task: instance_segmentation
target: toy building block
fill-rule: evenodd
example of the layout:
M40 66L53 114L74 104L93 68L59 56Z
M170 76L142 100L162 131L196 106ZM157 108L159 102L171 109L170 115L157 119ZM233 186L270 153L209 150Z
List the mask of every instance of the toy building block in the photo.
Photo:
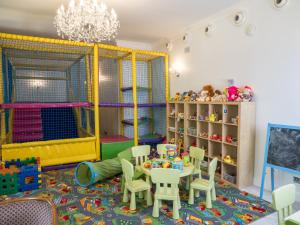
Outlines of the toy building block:
M17 193L19 189L19 179L18 175L19 171L20 170L15 167L10 167L12 168L4 168L0 169L0 195L5 195Z
M37 189L41 186L41 178L38 165L34 165L32 166L23 166L21 169L19 177L19 181L20 191L27 191Z

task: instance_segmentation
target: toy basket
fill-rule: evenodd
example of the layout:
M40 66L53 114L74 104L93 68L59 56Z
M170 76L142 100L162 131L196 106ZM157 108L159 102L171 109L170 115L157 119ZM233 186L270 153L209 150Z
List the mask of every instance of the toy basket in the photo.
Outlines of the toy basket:
M172 167L173 169L177 169L181 171L179 172L183 172L184 163L181 159L181 161L173 161L172 163Z

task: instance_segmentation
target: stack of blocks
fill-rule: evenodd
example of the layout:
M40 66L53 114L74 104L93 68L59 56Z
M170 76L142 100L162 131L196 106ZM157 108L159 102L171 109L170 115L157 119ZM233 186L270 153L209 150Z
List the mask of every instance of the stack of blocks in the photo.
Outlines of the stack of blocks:
M41 168L40 159L34 157L30 159L20 160L20 159L2 162L0 166L0 195L6 195L16 193L20 191L28 191L40 188L42 180L41 177Z

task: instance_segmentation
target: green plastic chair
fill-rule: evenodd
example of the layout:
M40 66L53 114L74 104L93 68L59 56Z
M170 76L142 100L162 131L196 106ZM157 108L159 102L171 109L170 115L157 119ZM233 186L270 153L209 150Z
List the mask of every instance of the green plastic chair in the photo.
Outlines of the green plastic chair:
M133 158L131 148L129 148L124 151L123 151L118 154L118 158L120 161L120 163L122 159L125 159L129 161L130 163ZM144 176L144 173L140 171L135 171L134 174L133 179L135 180L140 178ZM123 173L121 181L121 190L123 193L124 189L125 181L125 177Z
M205 150L202 149L198 147L190 146L189 151L190 161L193 166L194 166L194 170L193 175L197 175L200 178L202 178L201 173L201 164L204 159L205 154ZM188 190L189 190L189 186L193 178L192 174L191 176L187 177L186 188ZM199 197L199 191L196 191L195 194L196 197Z
M142 145L138 146L135 146L131 148L132 150L132 154L135 159L136 163L135 168L137 169L135 170L140 170L140 167L143 166L143 163L148 160L148 156L150 155L150 149L151 149L150 145Z
M207 192L206 193L206 208L212 208L212 200L215 201L216 199L215 183L214 182L215 172L217 167L217 163L218 159L216 158L215 158L210 162L208 170L209 179L198 178L191 182L190 187L189 198L188 203L190 204L194 204L194 189Z
M122 168L125 178L125 184L123 198L123 202L128 202L128 191L132 192L131 193L130 206L130 210L136 210L136 199L135 197L136 193L142 192L146 192L147 207L152 205L151 188L150 184L141 179L135 180L133 180L134 172L134 168L132 164L127 160L125 159L121 159Z
M180 179L180 174L179 170L174 169L170 169L158 168L156 169L152 169L151 172L151 176L152 182L156 184L156 191L154 195L154 203L152 216L155 217L159 217L159 208L160 208L162 204L161 203L162 200L166 200L173 201L173 218L178 220L179 216L179 211L178 211L181 207L179 194L179 190L178 186Z
M293 184L288 184L277 189L272 192L273 207L277 210L278 214L278 224L280 225L284 225L285 223L285 218L289 216L293 213L293 208L292 206L295 201L296 197L296 186Z
M160 159L168 158L167 157L167 146L171 146L173 148L177 149L177 146L174 144L158 144L157 147L157 151L160 157Z
M201 178L201 164L204 159L205 154L205 150L202 149L197 147L190 146L189 151L190 151L189 156L190 154L190 161L191 163L194 167L194 175L199 175L199 178Z

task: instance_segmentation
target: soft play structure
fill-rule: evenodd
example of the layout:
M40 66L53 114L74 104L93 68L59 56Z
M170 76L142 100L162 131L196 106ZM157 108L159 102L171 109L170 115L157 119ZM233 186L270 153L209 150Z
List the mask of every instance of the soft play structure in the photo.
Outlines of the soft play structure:
M106 51L104 55L100 54L99 69L100 67L100 84L99 89L100 93L99 97L100 115L101 121L100 126L102 154L102 159L109 159L115 157L121 151L131 146L138 144L146 144L155 145L164 141L166 130L166 122L165 118L166 112L166 96L168 95L167 78L168 71L167 66L168 64L166 55L162 53L155 53L144 51L138 51L135 53L127 49L117 48L113 50Z
M52 39L13 35L0 33L0 54L2 58L0 62L0 74L1 124L2 160L8 160L16 158L40 157L42 166L46 166L100 159L99 141L98 108L94 106L98 104L98 88L97 84L98 76L98 48L90 44Z
M165 136L166 123L165 118L166 102L168 98L168 56L164 53L131 49L102 44L91 44L87 43L0 33L0 79L1 135L2 160L8 160L16 158L40 157L42 166L53 166L92 160L109 159L114 158L121 151L131 146L139 144L154 144L162 142Z

